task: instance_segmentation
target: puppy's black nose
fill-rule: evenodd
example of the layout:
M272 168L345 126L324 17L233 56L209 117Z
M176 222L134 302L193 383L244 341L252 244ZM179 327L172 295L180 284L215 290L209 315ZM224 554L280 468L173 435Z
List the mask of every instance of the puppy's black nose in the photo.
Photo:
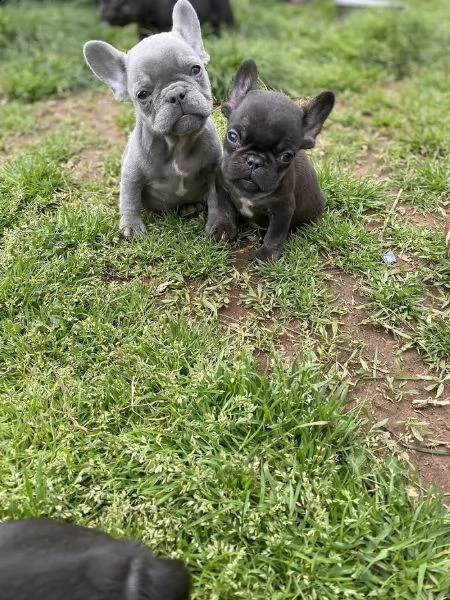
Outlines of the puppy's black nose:
M171 94L167 97L167 101L170 103L175 103L179 100L183 100L184 99L186 94L185 91L181 91L173 94Z
M263 164L263 158L257 155L253 154L248 154L246 160L247 164L252 170L261 167Z

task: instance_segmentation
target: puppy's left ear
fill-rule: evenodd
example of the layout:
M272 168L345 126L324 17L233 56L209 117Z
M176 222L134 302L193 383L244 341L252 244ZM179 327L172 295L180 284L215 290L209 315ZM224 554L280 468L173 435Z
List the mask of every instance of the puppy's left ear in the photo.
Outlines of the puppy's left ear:
M111 45L102 41L92 40L85 43L83 49L84 59L96 76L110 87L116 99L121 102L131 100L127 88L127 75L126 64L127 58L126 54L118 50Z
M306 106L302 107L303 115L303 137L301 147L303 149L309 149L314 147L315 145L317 135L319 134L326 119L332 110L335 102L335 96L333 92L329 91L324 91L319 94L310 101Z
M174 7L172 16L173 24L172 31L184 39L195 51L204 63L207 64L210 58L203 45L199 20L195 10L188 0L178 0Z
M229 118L231 113L242 101L248 92L254 89L257 89L258 73L256 63L250 59L244 61L239 67L234 78L231 90L227 101L222 105L221 110L225 117Z

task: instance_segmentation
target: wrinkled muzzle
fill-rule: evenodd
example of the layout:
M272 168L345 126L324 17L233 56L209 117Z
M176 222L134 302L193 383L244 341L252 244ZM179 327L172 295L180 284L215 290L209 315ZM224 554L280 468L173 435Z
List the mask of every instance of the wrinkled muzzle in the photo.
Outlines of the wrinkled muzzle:
M234 154L229 157L224 157L222 167L225 178L238 188L248 192L270 192L276 188L280 179L280 174L273 163L271 159L260 154L249 152Z
M175 82L165 87L154 102L153 119L152 127L155 132L161 135L187 135L200 129L212 112L212 100L204 95L197 87L191 85L186 82Z

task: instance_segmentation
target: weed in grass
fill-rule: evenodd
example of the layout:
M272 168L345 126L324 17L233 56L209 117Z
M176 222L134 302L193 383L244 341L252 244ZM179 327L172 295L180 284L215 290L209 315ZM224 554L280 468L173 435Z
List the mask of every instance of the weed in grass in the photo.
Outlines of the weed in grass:
M450 125L450 111L445 110L446 103L445 92L438 87L435 79L428 81L430 69L406 81L402 86L396 86L388 91L384 91L384 97L378 105L371 100L369 106L373 115L372 122L374 127L382 127L390 140L389 147L390 163L386 165L389 170L403 172L408 165L423 166L424 161L436 162L441 161L445 164L445 160L447 153L447 143L446 132ZM436 76L440 73L438 64L431 71L436 70Z
M415 127L410 128L408 133L402 135L403 149L404 154L409 153L418 155L422 160L425 155L431 159L436 158L445 159L447 151L447 139L445 133L442 128L443 122L432 124L428 122L415 124Z
M414 336L414 340L423 355L425 360L431 364L437 369L443 369L448 370L450 365L450 311L447 309L444 313L438 313L430 312L425 319L422 319L418 325Z
M126 133L130 133L134 127L135 123L135 113L131 104L124 103L119 105L119 112L116 121L118 128L122 131Z
M319 166L318 172L320 183L326 194L327 209L335 211L341 211L342 215L346 217L360 214L365 211L372 210L381 210L385 209L387 204L387 191L386 184L369 176L360 178L354 177L349 171L334 163L326 162Z
M114 184L116 188L116 195L118 196L119 185L119 181L121 168L121 159L123 152L123 148L117 148L111 152L105 155L102 166L103 168L103 174L107 179L112 178ZM105 185L102 179L101 181L101 185Z
M4 239L4 248L1 266L0 304L5 311L12 316L23 310L28 314L41 310L43 306L59 306L58 312L64 312L66 301L70 299L70 289L76 296L78 285L81 288L93 278L92 285L96 285L95 277L100 276L103 264L102 258L111 246L115 233L114 222L111 216L103 209L86 211L76 207L64 205L59 211L50 214L28 215L28 220L10 228Z
M262 79L270 87L293 93L311 95L323 87L331 87L337 90L353 89L362 90L369 82L392 75L403 76L411 72L416 64L432 64L445 43L446 30L443 23L425 11L393 17L389 12L376 11L373 15L360 14L347 21L334 20L322 7L300 13L296 7L265 5L256 20L248 1L236 0L237 32L230 32L218 39L211 36L205 38L207 48L212 58L209 69L216 103L225 98L237 65L250 54L258 60ZM80 47L89 38L104 39L125 49L131 47L136 41L134 27L115 28L99 23L91 5L50 4L46 5L45 18L40 7L28 3L26 11L19 5L5 5L2 14L2 36L0 42L4 46L6 59L0 70L3 93L12 98L32 101L52 95L99 85L89 74L80 57Z
M1 106L0 135L0 151L2 148L2 144L7 136L15 137L16 136L31 132L36 126L36 119L35 112L31 106L20 104L22 103L13 102Z
M358 11L327 36L323 37L319 46L324 51L356 64L363 64L367 67L378 68L399 79L411 74L416 65L431 64L442 57L441 46L449 36L446 24L437 25L435 20L425 11L420 11L417 6L415 10L401 12L391 11Z
M262 314L269 314L276 308L281 309L284 315L300 319L308 319L311 324L326 320L330 317L331 309L318 254L316 248L306 242L300 231L290 237L283 254L282 259L272 264L260 265L257 270L261 277L260 283L255 287L250 287L241 297L243 304Z
M369 299L368 306L371 321L389 329L396 326L401 326L416 320L423 312L423 291L421 278L416 274L407 273L403 274L387 271L383 271L368 277L368 285L361 290Z
M74 140L62 131L57 134L52 134L40 140L37 144L31 145L24 152L5 161L0 167L0 233L6 227L13 224L25 213L41 212L50 208L54 208L60 204L69 187L67 176L60 164L69 158L76 148Z
M228 255L227 248L223 245L218 245L204 235L204 218L187 221L174 213L163 214L146 214L149 232L143 239L128 241L122 239L119 250L108 257L108 271L112 277L129 277L135 275L152 276L156 273L163 274L169 279L172 270L178 271L185 279L194 279L200 277L218 276L228 270L227 263Z
M65 176L60 166L43 154L35 152L11 160L0 167L0 231L9 226L13 225L20 217L22 213L41 211L60 204L59 194L66 186Z
M427 430L428 422L424 421L414 417L410 417L402 423L411 438L418 442L423 442L427 434Z
M404 200L410 202L416 207L423 211L436 210L447 198L450 187L450 166L444 160L430 159L424 163L423 158L418 160L410 160L404 168L395 172L393 178L405 192L403 196Z
M384 230L385 240L387 247L396 247L423 261L423 270L431 269L435 276L437 281L439 278L445 286L445 280L450 273L450 266L446 258L445 246L443 246L441 233L432 230L425 225L416 225L397 215L392 215L387 218ZM426 279L429 280L430 276L430 272L426 272Z
M315 227L305 228L305 237L308 242L315 244L328 262L348 272L360 273L375 272L379 270L382 264L383 246L378 235L373 232L368 232L363 221L344 217L339 211L330 211L323 214Z
M320 146L311 156L313 162L316 162L319 166L318 170L329 168L338 172L344 177L351 177L351 173L355 170L355 165L365 161L367 157L367 149L373 142L373 136L368 137L366 132L362 127L359 115L355 114L355 111L338 109L339 112L332 113L331 118L331 122L319 141ZM322 177L323 181L326 181L327 177L325 173ZM348 170L347 174L344 170Z

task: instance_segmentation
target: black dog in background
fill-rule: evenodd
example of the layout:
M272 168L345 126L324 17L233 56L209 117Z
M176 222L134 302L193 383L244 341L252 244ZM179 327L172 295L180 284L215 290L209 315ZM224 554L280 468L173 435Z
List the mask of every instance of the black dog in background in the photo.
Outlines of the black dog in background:
M99 0L99 13L101 19L111 25L122 26L132 23L137 23L139 39L143 39L151 32L147 30L154 28L160 32L170 31L172 27L172 12L176 0ZM210 22L212 26L214 33L218 34L222 23L231 27L234 23L233 13L229 0L190 0L198 16L200 23Z
M158 558L132 540L119 540L97 530L45 519L23 520L0 523L0 600L187 600L190 592L190 577L182 561Z

